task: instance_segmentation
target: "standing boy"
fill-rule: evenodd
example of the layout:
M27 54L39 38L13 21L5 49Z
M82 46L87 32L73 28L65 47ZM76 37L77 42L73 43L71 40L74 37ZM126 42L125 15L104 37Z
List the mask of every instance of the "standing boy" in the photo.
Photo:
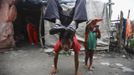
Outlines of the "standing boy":
M101 19L93 19L89 24L88 22L85 30L85 65L88 69L90 71L92 66L93 60L94 51L96 48L97 42L97 38L100 38L101 36L100 32L99 27L98 25L95 25L99 22L103 20ZM90 60L88 64L88 58Z

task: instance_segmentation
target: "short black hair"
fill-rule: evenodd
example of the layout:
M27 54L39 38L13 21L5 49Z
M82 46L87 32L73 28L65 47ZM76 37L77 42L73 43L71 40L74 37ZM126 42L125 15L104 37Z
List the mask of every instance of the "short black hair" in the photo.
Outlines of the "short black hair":
M63 30L60 34L60 39L71 39L72 41L74 34L70 33L69 31L65 30L64 32Z

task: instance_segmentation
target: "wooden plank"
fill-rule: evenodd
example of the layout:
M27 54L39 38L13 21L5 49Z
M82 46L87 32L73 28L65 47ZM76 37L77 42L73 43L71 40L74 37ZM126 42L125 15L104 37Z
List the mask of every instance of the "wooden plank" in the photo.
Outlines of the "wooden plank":
M42 29L42 22L43 12L43 8L42 6L41 11L40 21L39 28L39 37L40 43L42 48L44 48L43 40L42 37L41 33ZM44 24L43 23L43 25L44 25Z

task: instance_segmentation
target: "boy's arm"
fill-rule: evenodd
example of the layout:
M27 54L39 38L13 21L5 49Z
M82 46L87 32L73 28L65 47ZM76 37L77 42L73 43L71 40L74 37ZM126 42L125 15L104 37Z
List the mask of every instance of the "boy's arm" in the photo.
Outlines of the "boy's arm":
M99 29L98 28L96 32L97 38L101 38L101 33Z
M86 44L88 36L88 24L85 29L85 36L84 45L86 48Z

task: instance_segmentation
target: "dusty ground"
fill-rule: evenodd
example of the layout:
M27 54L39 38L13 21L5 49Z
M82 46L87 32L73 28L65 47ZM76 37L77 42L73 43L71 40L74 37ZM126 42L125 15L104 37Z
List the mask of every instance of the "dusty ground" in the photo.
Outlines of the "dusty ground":
M15 50L8 51L3 53L0 53L0 75L49 75L51 67L52 67L53 61L53 56L51 55L46 54L44 51L44 49L32 47L28 47L30 48L22 48ZM91 72L87 71L83 65L84 63L84 55L81 53L79 60L80 60L80 65L79 70L82 75L134 75L134 59L128 59L124 56L126 55L115 53L110 53L102 52L100 53L96 53L94 57L94 60L93 65L94 69L93 72ZM57 75L74 75L74 66L73 55L68 56L66 55L60 55L59 59L58 68L59 66L59 71Z

